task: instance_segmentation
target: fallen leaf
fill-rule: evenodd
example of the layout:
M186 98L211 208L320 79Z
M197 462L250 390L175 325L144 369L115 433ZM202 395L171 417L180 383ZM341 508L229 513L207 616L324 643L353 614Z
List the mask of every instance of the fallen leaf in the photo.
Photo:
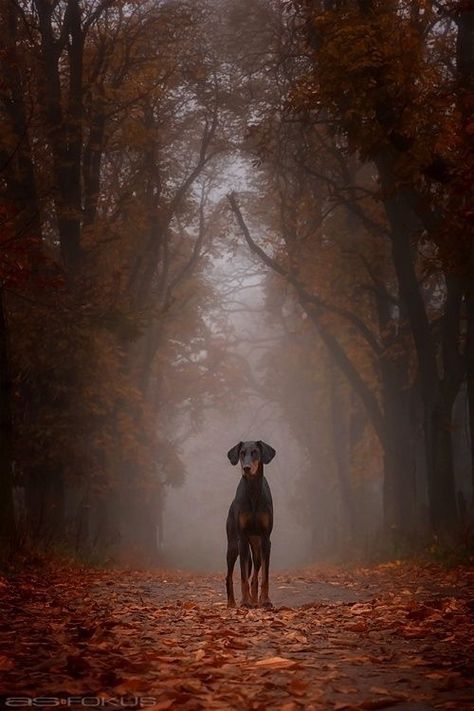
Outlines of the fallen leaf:
M298 664L293 660L277 656L268 658L259 660L260 661L255 662L255 666L274 667L292 667Z
M294 678L288 685L288 691L292 694L298 696L303 696L306 692L308 688L308 682L302 679Z

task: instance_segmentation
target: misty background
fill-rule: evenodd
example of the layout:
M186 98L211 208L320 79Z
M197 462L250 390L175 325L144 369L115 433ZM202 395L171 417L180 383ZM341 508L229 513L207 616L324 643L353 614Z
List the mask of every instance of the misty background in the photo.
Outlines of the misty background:
M277 456L265 470L272 492L276 525L272 539L272 563L278 567L295 567L311 561L311 539L301 517L302 467L306 466L305 453L300 450L285 422L278 404L269 400L255 387L241 387L235 394L234 412L222 414L217 407L206 414L197 434L189 438L180 454L187 473L182 486L167 493L164 507L162 552L171 565L187 569L219 571L223 569L227 545L225 526L228 510L242 473L239 465L233 467L227 458L227 451L240 441L263 439L277 449ZM261 361L269 340L278 343L279 333L278 323L270 317L265 308L262 274L258 272L258 264L249 260L243 250L239 249L230 262L218 262L213 268L218 279L223 281L228 297L222 296L221 308L226 310L228 322L235 335L234 354L251 370L253 383L261 378ZM232 358L232 352L226 356Z

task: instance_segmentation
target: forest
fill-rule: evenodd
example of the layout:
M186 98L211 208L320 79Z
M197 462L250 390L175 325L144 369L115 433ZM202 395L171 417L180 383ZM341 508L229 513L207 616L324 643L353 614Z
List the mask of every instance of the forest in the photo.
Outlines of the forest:
M154 605L153 580L181 597L194 571L225 571L225 517L238 479L225 454L239 440L264 438L278 453L267 474L276 500L274 554L277 568L336 565L308 574L304 604L338 584L342 598L328 597L346 615L346 592L372 582L382 595L399 576L408 591L420 575L424 612L409 606L403 612L418 625L470 612L474 547L474 255L472 226L474 9L467 0L0 0L0 565L7 609L23 608L16 598L46 583L37 566L51 570L64 605L117 568L138 571L115 592L130 613L134 585L144 610ZM394 679L379 681L379 705L359 695L345 704L335 677L311 696L312 684L293 675L286 700L208 695L189 671L187 685L156 699L154 708L297 709L419 708L411 696L393 696ZM444 708L468 708L466 664L447 655L450 676ZM77 685L56 687L79 693L94 665L80 650L67 655L67 671ZM9 689L54 693L52 684L36 675L37 689L15 683L18 668L0 644L0 669L12 674ZM297 612L281 599L295 646L318 610ZM257 668L262 675L297 673L272 637L270 662ZM101 669L101 688L146 693L156 687L130 683ZM195 630L206 623L194 599L184 611ZM369 606L364 592L350 600L361 626ZM395 566L353 575L350 584L339 566ZM211 578L194 578L203 598L217 594ZM319 623L334 631L337 619L327 608ZM92 606L101 615L107 599L105 586ZM450 591L435 604L435 578ZM10 575L21 575L17 592L10 591ZM193 664L205 659L201 646L193 650ZM353 618L339 623L357 637ZM165 647L157 663L167 664Z
M312 500L311 520L326 517L325 538L360 536L370 516L392 537L415 542L421 536L451 534L467 523L472 503L473 316L470 180L472 173L472 12L438 3L132 2L45 2L4 2L2 10L1 356L2 537L98 549L119 546L153 557L157 554L154 530L166 487L179 485L185 474L179 453L183 440L198 430L203 411L218 404L235 409L246 390L276 401L306 460L303 488ZM243 343L224 308L235 301L261 263L264 298L275 340L260 351L259 371L234 352ZM250 265L241 257L243 239L254 258ZM231 277L218 265L234 261ZM368 512L361 503L372 494Z

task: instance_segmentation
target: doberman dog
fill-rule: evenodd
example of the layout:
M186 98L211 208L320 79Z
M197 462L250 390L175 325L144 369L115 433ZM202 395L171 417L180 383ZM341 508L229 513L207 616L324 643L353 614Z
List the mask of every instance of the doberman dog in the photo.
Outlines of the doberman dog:
M273 504L269 485L263 473L263 465L270 463L276 453L272 447L261 441L239 442L226 454L233 466L240 461L242 470L242 476L228 514L226 525L228 543L227 554L227 572L226 583L228 607L236 607L233 588L233 572L236 559L240 556L242 598L241 607L272 607L269 597L269 586L270 536L273 525ZM260 598L258 598L258 573L262 565L262 576ZM254 570L250 585L249 580L252 569L252 557Z

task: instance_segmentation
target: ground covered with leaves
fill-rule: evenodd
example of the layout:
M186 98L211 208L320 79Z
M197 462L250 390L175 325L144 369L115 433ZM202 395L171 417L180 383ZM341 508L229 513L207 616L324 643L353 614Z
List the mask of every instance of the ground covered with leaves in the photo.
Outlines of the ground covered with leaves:
M287 711L330 709L341 711L361 709L474 709L474 656L471 649L474 636L474 571L463 568L447 570L432 564L393 563L365 569L309 568L298 573L273 574L271 581L274 610L226 609L222 577L159 571L94 570L52 565L0 578L0 690L6 703L55 706L89 707L175 709L280 709Z

